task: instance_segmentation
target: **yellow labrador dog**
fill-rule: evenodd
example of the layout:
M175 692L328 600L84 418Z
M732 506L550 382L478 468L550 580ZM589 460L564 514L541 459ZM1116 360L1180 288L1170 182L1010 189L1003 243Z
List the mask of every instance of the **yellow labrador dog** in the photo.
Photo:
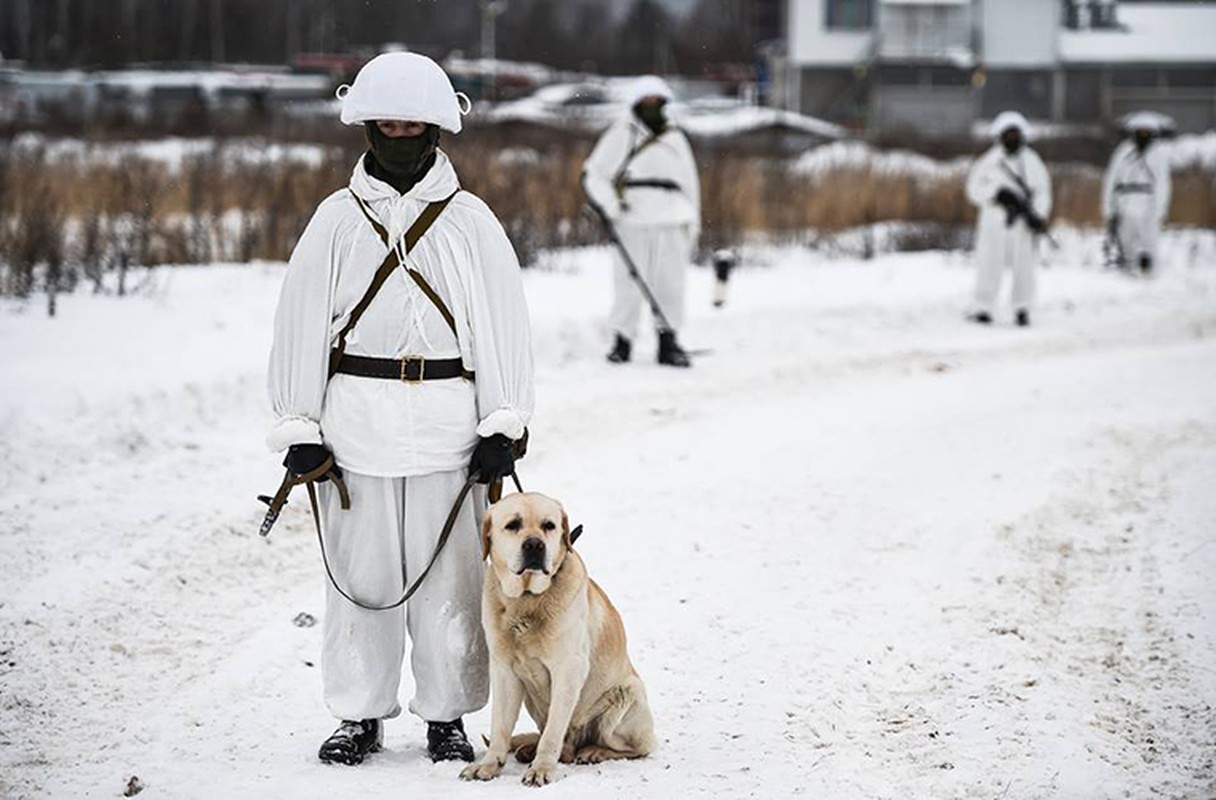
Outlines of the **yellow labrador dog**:
M499 774L510 752L517 749L517 759L531 762L523 777L523 783L541 787L553 780L558 762L594 763L609 759L636 758L648 755L656 744L645 687L627 656L625 633L621 618L601 588L589 578L583 561L572 548L567 514L557 501L535 492L508 495L487 510L482 527L483 554L491 560L484 585L482 615L491 655L492 730L487 753L460 774L466 780L490 780ZM511 737L523 702L541 733Z

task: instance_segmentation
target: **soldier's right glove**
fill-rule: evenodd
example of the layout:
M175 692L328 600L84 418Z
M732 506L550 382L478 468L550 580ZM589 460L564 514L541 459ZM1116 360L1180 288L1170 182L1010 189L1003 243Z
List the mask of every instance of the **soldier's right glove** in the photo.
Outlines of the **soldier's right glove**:
M322 444L292 444L288 449L283 463L285 467L297 476L308 474L320 468L331 456L330 450ZM324 475L317 479L317 482L324 482L328 480L328 475ZM338 467L334 464L333 470L338 471Z

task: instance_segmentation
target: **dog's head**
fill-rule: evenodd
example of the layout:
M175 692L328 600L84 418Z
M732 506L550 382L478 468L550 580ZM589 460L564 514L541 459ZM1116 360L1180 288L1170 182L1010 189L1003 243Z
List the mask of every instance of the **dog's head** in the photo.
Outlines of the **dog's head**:
M568 519L562 505L553 499L538 493L509 494L487 509L482 526L483 557L489 557L494 574L506 596L517 599L525 592L540 594L547 590L571 546Z

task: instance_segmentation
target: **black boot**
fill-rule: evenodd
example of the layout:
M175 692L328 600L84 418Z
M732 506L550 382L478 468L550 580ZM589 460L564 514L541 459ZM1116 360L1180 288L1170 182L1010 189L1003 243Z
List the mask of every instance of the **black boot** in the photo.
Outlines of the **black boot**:
M1030 325L1030 319L1028 310L1024 309L1017 309L1015 316L1015 320L1018 327L1026 327Z
M428 722L427 740L428 744L428 753L433 762L458 760L472 763L474 756L473 748L466 737L461 718L449 722Z
M321 745L318 755L321 761L328 763L340 763L350 765L360 764L368 753L380 751L383 738L382 725L377 718L358 721L344 720L336 731Z
M1151 255L1142 254L1139 259L1139 265L1141 274L1146 276L1151 274L1153 267Z
M991 324L992 318L988 312L982 311L977 311L967 316L967 320L981 324Z
M675 331L662 331L659 335L659 347L657 359L658 363L678 367L691 367L691 362L689 356L679 345L676 340Z
M618 333L612 350L607 356L607 360L612 363L625 363L630 361L631 355L631 341Z

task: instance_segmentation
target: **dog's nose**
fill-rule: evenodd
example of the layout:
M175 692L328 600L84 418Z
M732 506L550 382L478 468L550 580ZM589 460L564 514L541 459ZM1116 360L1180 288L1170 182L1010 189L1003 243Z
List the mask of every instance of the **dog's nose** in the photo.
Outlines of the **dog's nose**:
M545 544L543 540L535 537L529 537L522 542L521 551L523 558L523 565L525 569L543 569L545 565Z

